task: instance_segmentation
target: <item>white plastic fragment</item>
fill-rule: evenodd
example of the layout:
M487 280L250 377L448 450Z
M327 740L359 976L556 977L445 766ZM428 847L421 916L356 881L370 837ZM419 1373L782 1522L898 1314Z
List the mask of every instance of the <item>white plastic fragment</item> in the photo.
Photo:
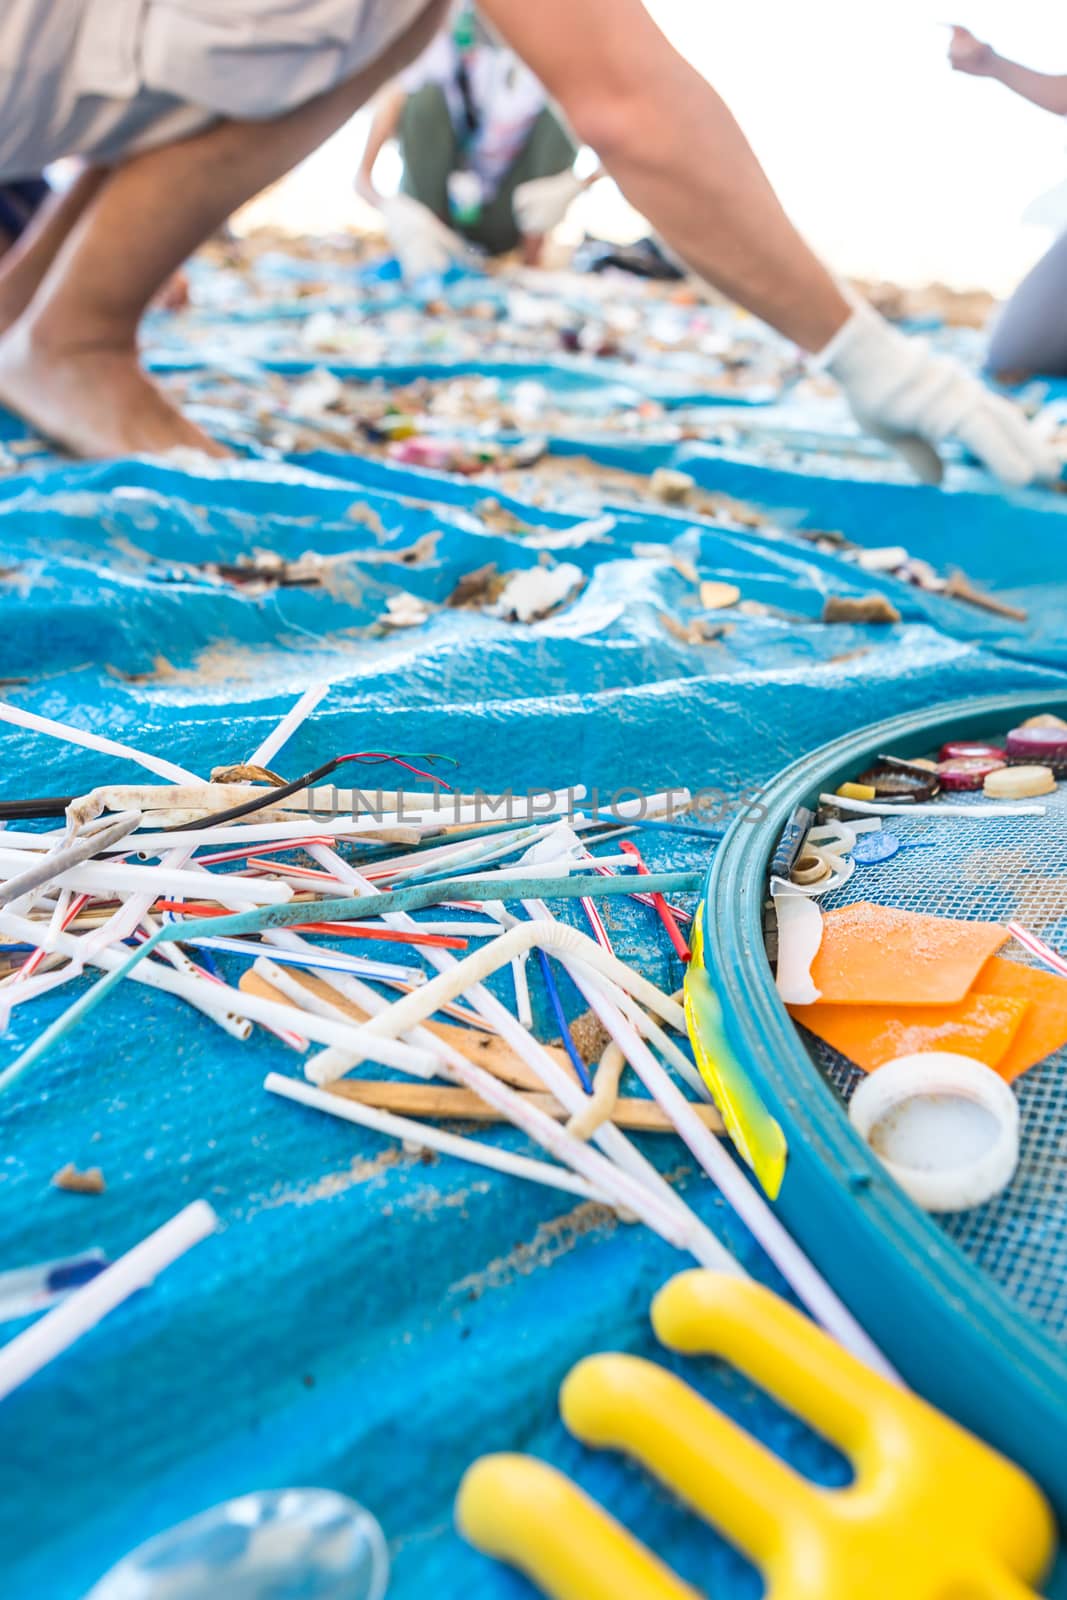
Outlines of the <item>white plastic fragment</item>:
M514 619L521 623L531 623L547 615L572 597L585 581L585 576L581 569L572 563L563 563L554 567L536 566L514 573L493 606L487 608L491 613L505 619Z
M822 915L814 900L776 878L771 885L778 936L778 950L776 986L784 1003L795 1005L813 1005L822 996L811 978L811 967L821 945L823 933Z

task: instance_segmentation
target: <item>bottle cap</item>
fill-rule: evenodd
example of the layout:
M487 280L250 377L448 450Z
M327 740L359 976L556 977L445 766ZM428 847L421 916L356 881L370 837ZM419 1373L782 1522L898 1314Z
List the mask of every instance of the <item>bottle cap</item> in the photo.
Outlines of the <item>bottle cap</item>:
M985 1064L953 1052L923 1052L895 1059L870 1074L856 1089L849 1106L850 1122L904 1191L927 1212L963 1211L985 1203L1001 1192L1011 1180L1019 1161L1019 1112L1016 1098L1005 1081Z

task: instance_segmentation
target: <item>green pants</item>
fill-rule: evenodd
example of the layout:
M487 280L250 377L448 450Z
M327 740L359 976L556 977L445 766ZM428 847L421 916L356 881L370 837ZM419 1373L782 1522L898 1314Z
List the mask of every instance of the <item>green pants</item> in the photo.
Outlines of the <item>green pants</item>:
M443 90L435 85L428 85L408 96L400 127L400 141L404 165L402 191L428 206L439 217L453 226L448 204L447 179L460 163L459 145ZM457 229L464 237L495 255L514 249L520 241L512 210L512 198L518 185L533 179L554 175L570 168L578 152L556 116L547 107L536 120L525 144L501 182L498 192L484 206L477 222Z

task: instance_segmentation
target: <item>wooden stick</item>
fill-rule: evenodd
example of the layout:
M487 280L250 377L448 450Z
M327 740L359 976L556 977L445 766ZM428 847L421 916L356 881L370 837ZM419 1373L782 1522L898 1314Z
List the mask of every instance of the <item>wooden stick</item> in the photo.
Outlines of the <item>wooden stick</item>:
M327 1084L328 1091L345 1099L409 1117L491 1123L504 1120L499 1112L467 1089L424 1083L373 1081L344 1078ZM624 1097L617 1100L610 1116L615 1125L628 1130L673 1133L677 1131L660 1107L652 1100ZM551 1095L541 1092L524 1094L523 1098L557 1120L564 1120L568 1113ZM710 1130L721 1134L724 1124L713 1106L694 1105L695 1112Z

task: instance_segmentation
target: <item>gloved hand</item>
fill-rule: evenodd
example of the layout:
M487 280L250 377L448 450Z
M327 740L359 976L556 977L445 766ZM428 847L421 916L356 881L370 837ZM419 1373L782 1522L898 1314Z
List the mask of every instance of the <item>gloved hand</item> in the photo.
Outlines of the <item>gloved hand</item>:
M546 234L563 220L572 203L583 190L583 182L575 176L571 169L550 176L531 180L517 186L513 196L513 215L520 234L527 237L534 237Z
M994 393L953 358L933 352L925 340L907 337L889 325L867 302L857 301L852 316L814 360L840 383L859 426L897 451L922 481L933 485L942 481L943 467L938 447L951 437L958 440L994 475L1013 486L1060 479L1062 461L1016 404Z
M468 251L464 240L444 223L424 204L410 196L399 194L383 202L382 209L389 243L400 263L405 280L410 283L427 276L443 274L452 262L463 258Z

